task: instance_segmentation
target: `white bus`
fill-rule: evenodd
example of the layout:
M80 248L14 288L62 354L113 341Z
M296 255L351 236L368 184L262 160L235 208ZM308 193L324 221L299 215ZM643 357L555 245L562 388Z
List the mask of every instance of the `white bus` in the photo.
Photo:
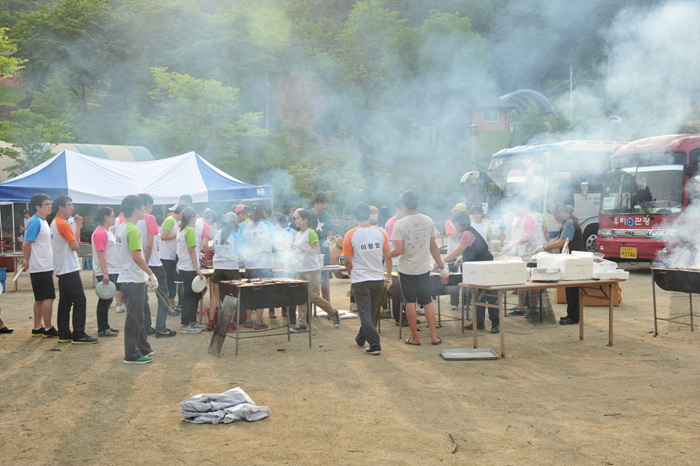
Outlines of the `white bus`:
M508 199L524 198L532 210L546 214L550 238L555 238L559 234L560 226L551 215L550 210L553 204L559 202L574 207L573 215L577 216L583 232L587 250L595 252L598 229L598 217L603 180L614 148L623 143L607 141L581 141L577 140L538 145L520 146L499 151L493 155L487 173L467 172L461 179L463 201L469 205L479 201L493 224L506 210Z

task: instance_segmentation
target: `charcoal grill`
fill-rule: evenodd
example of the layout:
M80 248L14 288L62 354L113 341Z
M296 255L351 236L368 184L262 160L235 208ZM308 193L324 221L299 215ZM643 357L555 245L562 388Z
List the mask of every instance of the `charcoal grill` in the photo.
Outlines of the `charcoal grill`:
M694 331L694 318L692 296L695 293L700 293L700 270L679 268L660 267L656 268L651 268L652 280L652 287L654 318L654 329L655 335L658 335L658 330L657 321L659 320L677 323L683 325L690 325L691 331ZM664 291L687 293L689 296L689 311L690 323L680 322L677 320L686 316L682 315L665 318L661 318L657 316L656 300L656 285Z

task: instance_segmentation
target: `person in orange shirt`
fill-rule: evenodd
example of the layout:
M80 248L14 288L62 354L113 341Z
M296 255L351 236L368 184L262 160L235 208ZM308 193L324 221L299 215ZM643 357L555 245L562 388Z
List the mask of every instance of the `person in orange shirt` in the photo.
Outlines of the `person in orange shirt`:
M85 333L86 311L86 300L80 275L80 264L77 253L79 246L78 239L83 223L83 218L77 214L74 218L75 229L66 221L73 216L73 200L68 195L58 195L53 203L52 212L56 215L50 227L50 233L53 255L54 273L58 277L59 297L57 315L59 343L88 344L97 343L97 339L89 336ZM72 317L72 331L70 330L71 316L71 308L73 308Z
M384 231L370 224L370 207L364 203L358 203L353 210L355 221L358 226L346 233L344 237L343 252L345 259L345 265L351 276L352 288L360 317L361 327L355 339L357 345L362 347L368 342L370 347L365 349L365 353L378 356L381 351L380 338L373 321L373 314L379 305L379 296L383 288L391 286L392 259L388 236Z

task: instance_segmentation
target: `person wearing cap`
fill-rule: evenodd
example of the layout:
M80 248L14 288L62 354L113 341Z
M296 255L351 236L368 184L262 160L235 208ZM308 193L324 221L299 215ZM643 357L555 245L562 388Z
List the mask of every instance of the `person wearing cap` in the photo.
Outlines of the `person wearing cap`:
M430 280L430 257L434 259L440 272L440 279L449 278L449 272L442 261L435 237L439 234L431 218L417 212L418 200L416 193L408 189L400 196L404 217L396 222L392 236L394 247L390 257L400 256L398 266L399 282L405 305L407 319L411 330L411 336L405 340L406 344L417 346L421 344L419 340L417 324L416 304L422 304L425 310L425 317L429 327L431 344L438 345L442 343L436 332L436 323L434 306L432 302Z
M450 254L458 246L460 239L460 235L451 219L445 220L445 233L448 238L447 250L447 254ZM450 290L450 298L451 310L457 310L459 303L460 289ZM451 214L453 215L458 212L462 212L468 215L469 211L465 203L457 203L451 210ZM452 260L447 262L449 271L453 273L459 272L459 267L454 260ZM466 301L467 295L465 290L462 290L463 302L466 306Z
M102 282L107 285L111 282L117 285L119 269L116 253L116 238L109 228L115 224L115 215L113 210L109 207L102 207L97 211L96 218L98 224L93 233L91 238L91 242L93 257L93 269L97 283ZM109 337L118 336L118 330L111 328L108 317L108 312L114 298L107 299L99 299L97 304L96 313L98 328L98 337Z
M175 306L175 300L176 292L178 295L178 307L181 308L182 300L182 292L181 288L177 291L176 282L182 282L177 272L177 244L176 239L183 210L188 206L185 204L175 204L168 209L171 213L164 221L161 228L161 248L160 246L161 259L166 275L169 303L169 313L172 315L179 315L180 313Z
M203 257L209 257L209 240L212 238L210 225L206 223L202 217L197 213L196 219L194 227L195 231L195 236L197 244L196 249L198 254L203 253ZM180 195L180 203L192 208L197 212L193 205L193 201L191 196L187 194Z
M243 254L245 262L245 274L247 279L260 278L272 278L273 260L273 244L274 228L270 222L266 221L266 215L263 205L255 202L251 207L249 222L240 227L240 233L244 240L243 249ZM246 320L243 327L259 330L268 329L268 325L263 320L263 309L257 309L255 325L251 320L252 310L246 310Z
M252 210L245 205L240 204L235 207L234 211L238 218L239 229L244 225L250 221L249 215Z

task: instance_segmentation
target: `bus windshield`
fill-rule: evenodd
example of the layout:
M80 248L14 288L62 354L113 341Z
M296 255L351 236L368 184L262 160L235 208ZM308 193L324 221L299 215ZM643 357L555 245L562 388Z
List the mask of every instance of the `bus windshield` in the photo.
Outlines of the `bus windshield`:
M684 173L682 165L665 165L661 166L644 166L613 169L607 175L604 182L600 215L662 213L680 213L682 209Z

